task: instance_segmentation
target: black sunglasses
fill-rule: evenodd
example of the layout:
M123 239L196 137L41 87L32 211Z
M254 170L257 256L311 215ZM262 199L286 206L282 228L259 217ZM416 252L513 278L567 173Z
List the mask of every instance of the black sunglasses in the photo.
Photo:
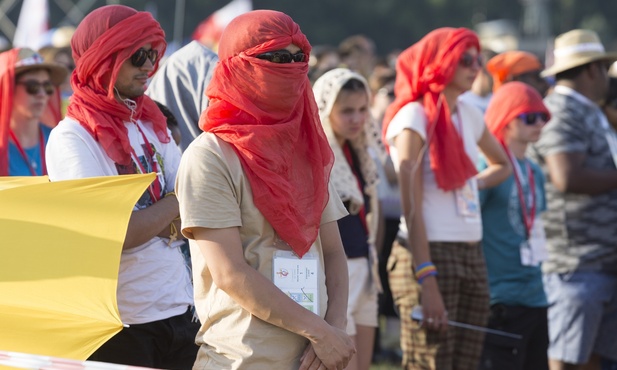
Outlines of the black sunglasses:
M474 58L471 54L465 53L461 56L461 57L459 61L459 65L467 68L472 67L474 63L477 63L477 65L480 69L483 65L482 58L479 54L475 57Z
M21 85L25 86L25 91L30 95L37 95L42 87L45 94L51 96L54 92L54 86L50 81L40 82L33 80L27 80L25 81L20 81L16 82L17 85Z
M138 67L142 67L145 63L148 58L154 66L158 58L158 51L154 49L146 50L140 47L131 57L131 62L133 66Z
M301 50L293 55L290 51L282 49L284 50L280 50L269 52L263 53L256 56L256 58L260 59L267 60L273 63L291 63L292 61L297 62L301 62L305 61L305 55Z
M518 118L519 118L527 125L533 125L537 122L538 118L543 122L545 123L547 122L549 118L547 114L545 113L539 112L537 113L524 113L519 115Z

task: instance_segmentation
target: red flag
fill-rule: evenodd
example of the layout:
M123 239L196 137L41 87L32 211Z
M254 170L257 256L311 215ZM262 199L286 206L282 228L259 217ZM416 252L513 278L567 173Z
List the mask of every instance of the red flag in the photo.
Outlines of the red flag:
M222 33L226 26L237 16L252 10L252 0L233 0L222 8L212 14L198 25L192 35L192 39L198 41L204 45L216 51Z

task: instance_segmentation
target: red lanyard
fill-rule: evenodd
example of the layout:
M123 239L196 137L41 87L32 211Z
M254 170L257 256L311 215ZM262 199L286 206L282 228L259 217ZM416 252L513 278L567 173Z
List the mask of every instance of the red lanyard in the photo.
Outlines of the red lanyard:
M530 199L529 198L531 204L528 206L524 195L522 183L522 170L518 162L514 157L508 148L504 144L504 147L511 161L514 171L515 182L517 187L519 200L521 207L522 216L525 226L527 240L530 237L536 213L536 205L535 182L530 164L525 160L525 165L527 172L528 183L529 187Z
M138 130L141 134L146 148L147 154L143 153L146 160L150 165L152 169L152 172L157 173L157 178L149 185L148 190L154 202L156 202L161 199L162 196L161 185L158 178L158 168L157 163L154 158L155 154L150 144L145 135L138 124L136 122L134 123ZM132 146L131 147L131 152L134 160L143 174L148 173L142 164Z
M33 177L38 175L25 151L12 130L9 130L10 137L20 154L23 159L26 163ZM39 126L39 149L40 157L42 168L42 175L47 175L45 156L45 145L43 133Z
M357 184L361 194L364 198L364 194L361 181L352 156L350 144L346 142L343 147L343 150L347 161L357 181ZM366 221L366 207L363 205L358 214L359 218L360 216L361 223L366 233L368 233L368 229Z

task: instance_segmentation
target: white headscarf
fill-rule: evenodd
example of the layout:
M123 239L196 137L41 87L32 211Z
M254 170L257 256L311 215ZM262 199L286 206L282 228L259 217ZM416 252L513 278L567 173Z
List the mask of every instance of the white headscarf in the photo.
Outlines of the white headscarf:
M329 117L342 87L351 79L356 79L362 82L365 87L369 102L371 95L368 84L364 77L357 73L345 68L336 68L322 75L315 83L313 89L319 112L321 122L330 145L334 153L335 159L331 174L331 180L339 196L344 202L349 201L349 212L356 215L364 204L364 198L358 186L357 180L334 134ZM384 160L386 155L381 139L381 135L375 121L369 113L361 134L349 143L358 158L361 172L365 182L365 193L370 197L376 200L378 178L376 165L368 150L373 150L380 160Z

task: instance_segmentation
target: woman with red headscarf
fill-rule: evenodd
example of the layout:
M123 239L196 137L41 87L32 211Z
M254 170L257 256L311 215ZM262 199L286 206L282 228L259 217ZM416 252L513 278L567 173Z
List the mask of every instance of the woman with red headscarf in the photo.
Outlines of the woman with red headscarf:
M219 47L219 61L206 92L211 102L200 118L200 127L205 131L185 150L180 166L176 186L182 219L182 232L190 241L193 260L196 308L202 324L197 340L200 348L195 368L216 369L226 368L269 369L343 369L354 352L353 343L345 331L348 290L346 257L340 240L337 221L347 213L335 190L328 185L334 157L320 123L318 111L307 75L310 44L298 26L289 16L276 11L258 10L238 16L225 29Z
M504 180L510 171L507 157L493 136L485 129L482 114L477 108L458 100L458 96L469 89L481 67L478 37L468 29L441 28L430 33L402 53L398 59L394 101L389 107L384 118L384 135L398 172L404 213L398 238L392 250L390 265L396 267L391 273L391 289L402 318L401 343L404 353L404 367L411 369L476 369L483 342L483 333L448 326L447 320L485 326L489 308L486 270L480 244L482 229L477 189L493 186ZM475 167L480 147L490 165L478 175ZM412 307L421 304L421 311L415 312L423 319L415 323L410 317Z

